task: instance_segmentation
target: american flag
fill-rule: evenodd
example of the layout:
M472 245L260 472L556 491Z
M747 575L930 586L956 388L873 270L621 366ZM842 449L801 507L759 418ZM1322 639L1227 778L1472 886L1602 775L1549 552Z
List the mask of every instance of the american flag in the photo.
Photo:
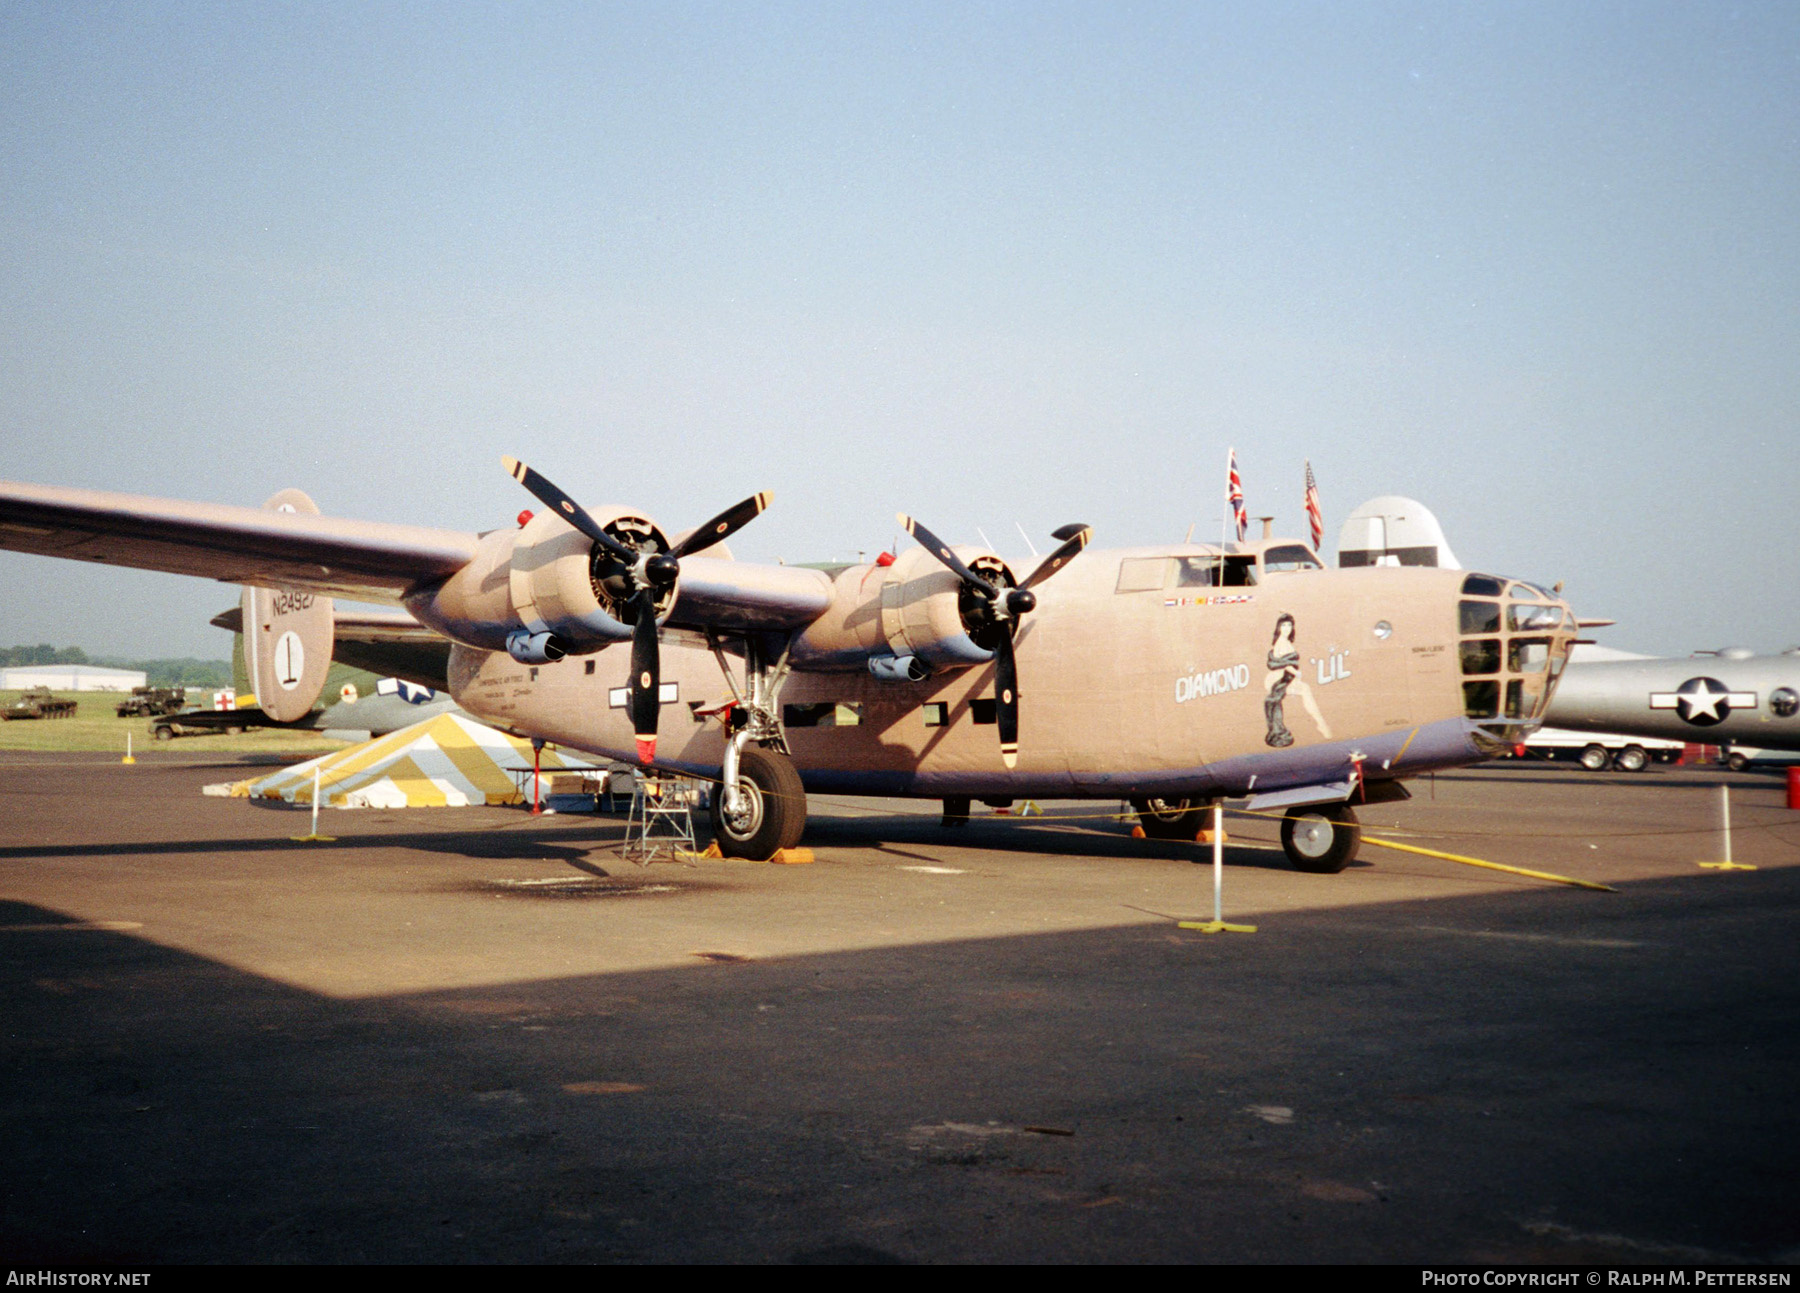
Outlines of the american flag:
M1322 542L1323 530L1322 509L1318 489L1308 460L1305 464L1305 508L1309 521L1313 550L1318 551Z
M1248 519L1241 478L1237 464L1234 447L1229 451L1228 464L1228 502L1231 508L1236 527L1237 539L1241 542L1246 539L1248 527Z

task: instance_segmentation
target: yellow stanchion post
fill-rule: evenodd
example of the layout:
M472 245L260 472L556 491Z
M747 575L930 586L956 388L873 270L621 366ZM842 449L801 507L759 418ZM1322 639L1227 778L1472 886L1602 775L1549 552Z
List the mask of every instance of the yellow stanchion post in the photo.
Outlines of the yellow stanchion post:
M127 735L127 751L121 762L127 765L135 764L136 761L132 752L132 735L128 730Z
M1212 808L1213 821L1212 832L1212 857L1214 900L1214 919L1209 922L1178 922L1178 927L1210 934L1222 932L1257 933L1257 926L1224 923L1222 915L1222 858L1224 834L1222 827L1222 806L1216 801Z
M1721 807L1721 827L1723 839L1724 861L1698 862L1701 868L1729 871L1736 870L1757 870L1756 865L1735 863L1732 859L1730 814L1728 785L1721 783L1719 787Z
M321 768L315 764L311 813L311 830L306 836L290 837L296 842L331 842L336 838L318 834L318 822L321 792Z

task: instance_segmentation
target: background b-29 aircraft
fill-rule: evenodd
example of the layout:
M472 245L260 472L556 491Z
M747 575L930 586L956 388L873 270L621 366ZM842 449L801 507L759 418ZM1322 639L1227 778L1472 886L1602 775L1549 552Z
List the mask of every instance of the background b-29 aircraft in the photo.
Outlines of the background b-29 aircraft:
M1683 657L1653 657L1617 651L1576 651L1544 716L1547 725L1572 731L1800 752L1800 646L1774 655L1759 655L1746 648L1732 647ZM1382 564L1457 566L1438 520L1420 501L1387 495L1361 505L1347 517L1339 538L1339 562L1343 567ZM1605 627L1613 620L1582 620L1582 627ZM1603 762L1605 748L1593 746Z
M1338 871L1360 841L1352 803L1405 797L1403 778L1478 760L1515 742L1541 719L1578 628L1561 598L1531 583L1448 569L1382 565L1328 571L1308 545L1290 540L1089 550L1087 528L1066 526L1054 553L1016 571L990 550L946 545L919 522L900 518L920 546L867 563L817 569L736 562L723 543L767 506L769 494L755 495L694 530L668 535L648 516L623 506L586 509L522 462L505 466L545 506L516 526L479 534L324 517L303 493L288 489L260 509L0 482L0 548L217 578L258 588L245 628L265 710L310 709L333 653L450 694L470 713L515 733L722 782L712 801L715 835L724 853L762 858L801 839L807 792L941 798L952 820L974 799L1130 799L1151 836L1194 838L1205 804L1247 794L1254 809L1284 810L1283 847L1302 870ZM332 596L404 607L404 611L334 613Z

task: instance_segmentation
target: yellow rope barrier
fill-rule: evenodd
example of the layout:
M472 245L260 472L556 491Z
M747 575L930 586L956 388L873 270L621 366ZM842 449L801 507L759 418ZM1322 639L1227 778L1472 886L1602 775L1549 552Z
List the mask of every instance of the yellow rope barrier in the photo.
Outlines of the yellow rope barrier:
M1603 892L1618 892L1612 886L1524 868L1516 867L1375 838L1364 833L1363 842L1385 848L1452 861L1464 865L1510 873Z
M1361 839L1375 846L1602 892L1619 892L1612 886L1411 845L1372 836L1365 831ZM1012 818L1028 829L1052 829L1081 822L1136 822L1137 812L1110 811L1087 813L1045 812L1039 807L1035 822L1028 822L1022 813ZM1508 832L1505 836L1495 832L1435 830L1418 834L1442 838L1593 838L1590 834ZM1709 829L1611 832L1597 838L1615 839L1711 833ZM918 816L914 810L885 808L865 803L857 803L858 810L869 816ZM1285 816L1283 812L1224 809L1232 815L1277 823ZM1770 821L1739 829L1774 832L1793 823ZM677 773L701 784L719 785L718 777ZM1179 844L1187 841L1162 839L1159 843ZM828 796L812 796L810 801L816 804Z

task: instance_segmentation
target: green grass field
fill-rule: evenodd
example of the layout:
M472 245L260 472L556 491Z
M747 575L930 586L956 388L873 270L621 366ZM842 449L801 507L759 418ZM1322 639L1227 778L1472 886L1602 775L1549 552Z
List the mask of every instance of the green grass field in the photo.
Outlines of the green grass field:
M152 720L145 718L119 718L115 711L124 694L104 692L57 692L58 699L76 699L78 707L74 717L0 722L0 751L115 751L124 756L128 733L134 753L161 750L227 755L243 753L280 753L307 756L343 747L341 743L323 739L318 733L268 729L250 729L238 735L211 734L178 738L169 742L156 742L151 735ZM0 690L0 707L10 706L23 692ZM189 692L198 701L200 692Z

